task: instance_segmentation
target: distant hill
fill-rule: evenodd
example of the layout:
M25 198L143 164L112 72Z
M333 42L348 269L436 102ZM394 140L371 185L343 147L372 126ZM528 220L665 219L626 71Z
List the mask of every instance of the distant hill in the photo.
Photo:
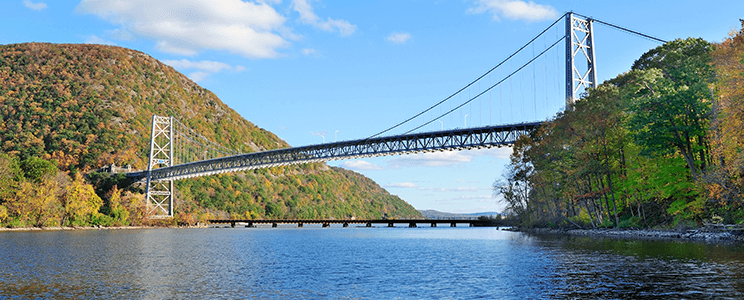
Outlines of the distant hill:
M145 169L149 144L150 121L153 114L172 116L209 139L229 148L252 152L289 147L285 141L244 119L211 92L201 87L171 67L142 52L114 46L75 44L24 43L0 46L0 151L21 160L31 157L38 157L52 162L64 171L81 171L85 173L111 163L119 165L131 164L137 169ZM422 217L414 208L396 196L391 195L371 180L355 172L329 167L323 162L180 180L176 182L176 214L202 214L206 212L223 217L250 218L380 218L386 213L393 218Z
M493 216L500 214L497 212L485 212L462 214L442 212L434 210L418 210L425 218L430 219L476 219L480 216Z

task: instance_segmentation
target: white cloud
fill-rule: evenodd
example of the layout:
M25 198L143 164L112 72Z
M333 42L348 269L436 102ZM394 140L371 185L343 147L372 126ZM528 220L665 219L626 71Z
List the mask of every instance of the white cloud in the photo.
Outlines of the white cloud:
M301 53L304 55L310 55L317 54L317 51L314 49L308 48L304 48L306 49L302 49Z
M115 45L114 43L103 39L95 35L90 35L92 36L88 37L84 43L89 44L94 44L111 45Z
M177 69L186 70L198 70L195 72L189 73L188 77L197 82L201 82L211 75L217 73L224 71L231 71L240 72L245 70L246 68L242 66L237 66L233 67L225 63L213 61L192 61L185 59L179 60L163 60L162 62Z
M418 186L411 182L401 182L399 183L394 183L385 185L386 188L418 188Z
M29 0L24 0L23 3L27 8L34 10L42 10L47 8L48 7L46 3L42 2L35 3Z
M472 150L468 155L475 156L487 156L498 159L508 159L513 152L513 147L503 147L501 148L482 149L476 150Z
M314 12L312 7L308 2L308 0L293 0L293 9L299 13L300 17L300 22L311 25L322 30L331 32L338 31L343 36L348 36L354 33L357 27L344 20L337 20L329 18L325 21L321 21L319 17Z
M395 44L403 44L410 40L411 36L409 33L404 33L394 32L389 37L388 35L387 40Z
M155 48L159 51L166 53L184 56L193 56L199 53L195 50L185 47L181 47L173 45L169 42L165 41L157 41Z
M435 167L450 166L462 163L466 163L471 161L472 157L460 151L446 151L442 152L438 152L400 156L390 159L387 164L394 168L407 167L417 167L422 166Z
M106 32L106 35L115 39L129 41L134 40L134 37L129 31L121 29L113 29L115 30L110 30Z
M196 71L198 72L193 72L188 75L189 78L195 82L201 82L205 80L211 74L206 72L200 71Z
M532 1L527 2L520 0L476 0L476 6L468 9L468 12L479 14L486 12L491 13L494 19L498 21L502 18L505 18L515 20L524 20L531 22L554 19L558 16L558 12L551 6L538 4Z
M385 169L381 166L370 163L366 161L360 160L353 160L351 161L345 161L340 163L339 165L344 168L360 171L375 170L381 170Z
M75 10L80 13L92 14L122 27L118 29L156 40L157 44L156 48L161 51L181 55L193 55L205 50L222 50L238 54L248 58L274 58L281 55L276 50L290 44L281 35L291 33L284 25L286 19L269 4L274 1L246 2L239 0L199 0L185 1L153 0L132 0L128 1L112 0L82 0Z
M180 60L164 60L163 62L175 68L180 69L196 69L210 72L215 73L225 70L233 69L232 67L225 63L213 61L190 61L186 59L182 59Z

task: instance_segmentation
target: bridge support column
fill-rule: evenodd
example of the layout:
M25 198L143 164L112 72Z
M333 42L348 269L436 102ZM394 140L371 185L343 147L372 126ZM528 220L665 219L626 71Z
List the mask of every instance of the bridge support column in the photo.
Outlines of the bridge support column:
M323 228L328 227L330 227L330 224L328 223L323 223L322 226Z
M451 222L450 227L456 227L456 223L452 223Z
M299 228L303 228L304 224L301 222L299 223L298 223L297 227Z
M566 26L566 37L565 35L566 49L566 109L570 109L581 93L590 88L596 88L597 84L593 24L593 19L583 19L574 15L573 13L568 13L565 20ZM576 59L579 55L581 60L587 63L586 67L576 65Z
M431 227L437 227L437 223L433 223L435 222L431 223Z
M174 185L172 180L152 180L151 175L153 169L159 167L169 167L173 166L173 138L174 134L172 117L162 117L155 115L152 118L152 125L150 149L146 181L146 202L151 211L154 211L154 217L159 218L168 218L173 217L174 199Z
M394 227L394 223L388 223L388 227Z
M231 222L230 226L232 227L230 228L235 228L236 226L236 222Z
M349 223L348 222L344 222L346 223L343 223L343 227L345 228L349 227Z
M278 227L278 224L276 223L272 223L272 228L274 228Z
M372 227L372 223L371 222L367 222L366 225L366 227Z
M409 224L409 228L415 228L417 227L417 223L413 222L412 222L410 223Z

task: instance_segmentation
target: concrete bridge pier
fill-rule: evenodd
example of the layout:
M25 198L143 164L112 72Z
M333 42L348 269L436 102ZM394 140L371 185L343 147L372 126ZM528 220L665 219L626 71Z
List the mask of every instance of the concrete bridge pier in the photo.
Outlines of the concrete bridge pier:
M456 223L452 223L451 222L450 227L456 227Z
M413 222L411 223L409 223L409 228L415 228L417 227L417 223Z
M344 222L346 223L343 223L343 227L345 228L349 227L349 226L348 222Z
M299 222L297 226L299 228L303 228L303 225L305 225L301 222Z
M388 227L394 227L394 223L388 223Z
M437 223L431 223L431 227L437 227Z
M276 223L272 223L272 228L274 228L278 227L278 224Z

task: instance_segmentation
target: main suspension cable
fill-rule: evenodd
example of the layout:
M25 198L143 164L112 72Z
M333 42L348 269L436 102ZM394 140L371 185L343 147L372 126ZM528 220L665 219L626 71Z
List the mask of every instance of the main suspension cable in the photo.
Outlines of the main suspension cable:
M565 36L560 38L549 47L536 56L526 63L521 66L516 70L511 73L504 78L480 93L463 103L438 117L404 133L407 134L419 129L437 120L458 109L469 103L492 89L508 79L512 76L520 71L529 65L538 58L548 51L554 47L559 43L565 39Z
M370 139L376 137L400 126L420 116L436 107L445 102L469 87L499 67L520 52L537 39L556 24L561 21L565 17L567 13L566 13L560 17L536 36L498 64L468 84L451 95L423 111L391 127L369 137L367 138ZM432 122L426 123L428 124Z
M575 13L573 14L575 14L582 17L586 19L589 19L608 26L633 34L661 43L666 43L667 41L636 31L620 26L616 25L596 19L585 16L581 14Z

